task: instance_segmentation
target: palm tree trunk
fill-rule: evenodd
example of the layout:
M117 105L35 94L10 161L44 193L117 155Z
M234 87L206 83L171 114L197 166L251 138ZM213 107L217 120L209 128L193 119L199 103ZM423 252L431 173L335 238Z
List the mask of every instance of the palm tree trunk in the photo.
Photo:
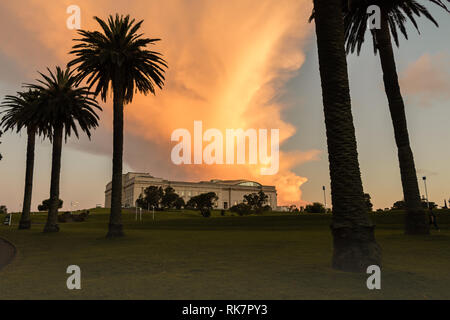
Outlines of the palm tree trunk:
M32 194L33 178L34 164L35 142L35 127L28 127L27 130L28 141L27 142L26 165L25 184L23 206L21 218L19 224L19 229L30 229L31 225L31 219L30 214L31 208Z
M388 22L386 13L382 10L381 29L375 31L377 47L379 51L385 89L388 100L391 117L394 129L396 143L398 150L398 154L404 198L406 209L405 234L429 234L429 226L425 211L422 207L413 154L410 144L405 112L405 108L399 85L398 78Z
M59 227L57 223L57 219L59 203L60 172L61 168L61 155L62 149L63 127L61 124L54 129L53 141L52 160L50 196L48 216L47 222L44 229L44 232L59 232Z
M374 226L369 217L365 203L358 159L357 148L351 106L347 66L344 44L344 28L342 14L342 7L341 0L314 0L316 29L323 100L329 158L333 212L331 228L332 232L334 249L332 265L334 269L353 272L366 272L367 267L371 265L381 266L381 249L374 239Z
M120 237L124 235L123 230L121 209L122 207L122 192L123 148L123 129L124 127L123 122L124 96L120 76L117 76L114 87L114 103L113 110L114 114L113 125L113 163L112 184L111 205L111 209L108 233L107 236L109 238Z

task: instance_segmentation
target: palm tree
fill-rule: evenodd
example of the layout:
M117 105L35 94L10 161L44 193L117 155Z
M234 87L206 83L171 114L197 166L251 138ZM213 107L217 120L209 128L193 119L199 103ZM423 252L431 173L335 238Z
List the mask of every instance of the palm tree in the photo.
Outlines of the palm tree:
M408 39L406 24L408 18L419 32L416 17L424 16L438 26L438 24L429 12L426 7L414 0L354 0L344 7L345 21L345 37L347 53L357 51L358 55L364 42L367 28L367 23L370 16L367 12L367 8L371 5L378 5L381 10L381 28L371 30L375 54L379 52L383 75L384 84L395 135L395 139L398 150L398 154L404 198L406 209L405 234L429 234L429 227L424 209L422 208L413 154L410 144L404 104L400 89L391 39L391 33L396 45L399 46L398 35L399 31ZM432 3L448 11L445 5L441 0L428 0L427 2Z
M31 114L40 123L44 123L51 127L52 152L52 165L51 176L50 199L48 218L43 232L56 232L60 230L57 224L57 218L59 202L59 192L62 146L64 137L66 142L73 132L77 138L79 137L77 125L90 139L91 135L90 130L97 127L99 118L95 111L101 109L89 89L84 87L76 88L77 79L69 68L63 70L58 66L55 73L48 69L49 75L40 74L43 79L37 81L41 84L28 85L31 89L40 91L39 107Z
M374 237L374 225L369 218L365 201L360 172L355 134L351 109L351 105L346 57L344 47L344 32L343 17L335 12L342 12L342 5L341 0L314 0L314 9L319 60L326 129L330 171L333 214L331 227L333 238L334 251L332 264L334 269L356 272L366 272L367 267L371 265L381 265L381 250Z
M160 53L147 50L145 46L154 44L161 39L153 39L143 38L141 33L137 33L144 21L135 22L134 18L131 21L129 16L120 16L116 14L115 18L110 15L107 23L97 17L93 17L100 25L104 32L79 30L82 39L74 39L80 43L75 45L70 53L76 55L75 59L69 62L68 66L75 66L78 73L79 81L86 79L90 88L96 86L95 95L100 94L103 101L105 101L111 85L113 96L113 161L111 207L109 227L107 237L118 237L123 236L123 231L121 214L122 200L122 169L123 147L123 118L124 104L131 103L135 92L146 94L150 93L155 94L155 86L162 88L165 79L164 74L167 64Z
M15 129L18 133L25 127L27 131L27 144L26 163L25 186L22 213L19 225L19 229L30 229L31 225L31 219L30 215L32 196L34 162L35 140L36 133L45 137L49 132L49 128L37 122L37 119L30 116L34 113L38 103L39 96L39 92L35 90L30 90L26 92L18 92L16 96L7 95L1 106L7 110L2 111L3 116L0 125L6 131Z

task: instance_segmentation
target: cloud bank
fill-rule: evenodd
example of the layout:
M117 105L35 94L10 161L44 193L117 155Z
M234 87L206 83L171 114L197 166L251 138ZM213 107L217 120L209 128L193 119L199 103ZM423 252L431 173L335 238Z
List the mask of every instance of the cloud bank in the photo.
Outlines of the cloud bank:
M400 74L400 82L402 90L407 96L412 98L414 102L421 106L426 107L432 106L435 103L447 101L450 99L450 55L446 53L440 53L435 55L425 54L416 61L408 66L406 70Z

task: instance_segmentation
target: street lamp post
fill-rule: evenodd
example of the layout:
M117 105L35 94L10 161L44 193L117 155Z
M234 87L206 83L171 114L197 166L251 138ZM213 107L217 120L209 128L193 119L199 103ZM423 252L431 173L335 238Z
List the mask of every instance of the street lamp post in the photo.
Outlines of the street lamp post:
M74 210L72 209L75 208L76 208L79 202L75 201L71 201L70 206L71 204L71 212L72 214Z
M326 188L327 187L323 186L324 199L324 203L325 209L327 207L326 200Z
M428 194L427 190L426 177L427 176L423 176L423 178L425 189L426 198L427 204L427 208L430 209Z

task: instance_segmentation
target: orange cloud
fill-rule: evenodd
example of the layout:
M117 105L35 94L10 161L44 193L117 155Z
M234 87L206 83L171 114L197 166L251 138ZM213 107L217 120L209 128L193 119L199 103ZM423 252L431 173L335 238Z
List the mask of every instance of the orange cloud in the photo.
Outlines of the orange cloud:
M422 56L416 61L408 66L406 70L401 74L400 83L403 91L408 97L412 97L415 102L422 106L431 106L433 103L441 101L447 101L450 97L450 55L445 53L441 53L433 56L429 54L426 54Z
M163 53L169 64L165 88L155 96L137 95L132 104L125 106L126 120L125 159L130 168L140 171L150 171L153 175L174 179L186 179L201 180L214 178L225 179L244 178L278 186L279 204L302 203L300 187L308 178L298 176L291 170L303 162L315 160L318 154L316 150L301 152L280 152L280 170L276 176L260 176L259 166L242 165L176 166L170 162L170 152L175 143L170 142L171 133L178 128L192 129L194 120L202 120L205 128L217 128L223 132L227 129L280 129L280 144L294 135L296 128L281 118L283 105L275 98L285 84L304 63L305 56L302 49L312 30L307 21L312 5L310 0L203 0L133 1L132 5L119 1L96 1L78 0L82 15L82 28L91 30L98 27L91 17L95 15L103 17L116 12L131 15L137 19L145 19L142 31L148 36L164 39L154 49ZM17 24L18 28L3 28L0 33L12 40L1 49L3 53L18 60L23 67L33 71L47 65L63 64L69 60L68 53L75 33L66 28L66 9L73 1L61 1L56 4L33 0L2 3L0 8L15 19L12 24ZM90 145L83 141L76 147L93 152L111 152L111 100L102 116L102 125ZM30 40L34 48L27 46L26 39Z

